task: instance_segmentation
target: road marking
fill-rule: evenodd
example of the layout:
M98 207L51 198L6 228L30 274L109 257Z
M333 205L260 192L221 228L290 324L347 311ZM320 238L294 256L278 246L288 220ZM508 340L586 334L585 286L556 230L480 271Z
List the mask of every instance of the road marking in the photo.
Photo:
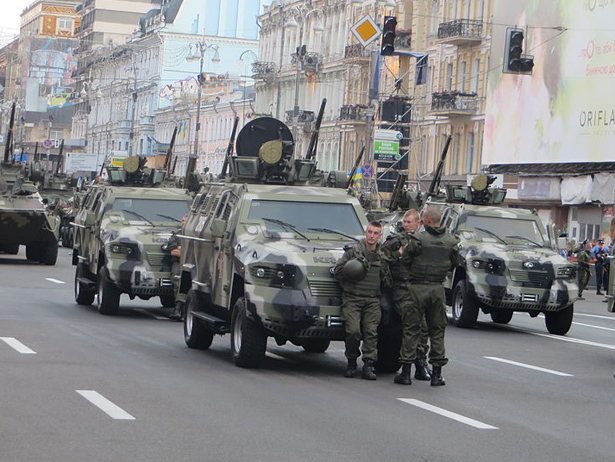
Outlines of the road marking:
M572 374L565 373L553 370L531 365L523 363L505 359L496 357L485 356L483 358L504 363L521 367L538 371L560 376L567 377L573 377Z
M565 337L557 335L540 333L527 330L523 330L523 331L532 335L544 337L566 342L579 344L596 347L603 348L611 350L615 350L615 345L599 343L570 337Z
M266 356L268 356L272 358L276 358L285 360L289 358L287 358L281 355L271 352L267 351L266 354Z
M144 309L136 309L135 311L139 312L143 314L158 320L169 320L169 318L168 317L160 316L156 314L151 312L150 310Z
M129 414L118 406L94 390L77 390L75 391L104 412L114 419L119 420L136 420L136 418Z
M66 284L64 283L66 282L62 281L52 278L46 278L46 280L57 284Z
M612 320L615 319L613 316L607 316L590 314L580 313L574 313L574 317L583 316L595 318Z
M595 329L604 330L608 331L615 332L615 329L606 327L598 326L587 324L577 322L573 322L573 325L575 325L593 328Z
M479 429L489 430L498 428L453 412L443 409L415 399L397 398L401 401L448 418L473 427Z
M5 343L20 353L25 354L35 354L37 353L16 339L15 338L7 337L0 337L0 340L4 341Z

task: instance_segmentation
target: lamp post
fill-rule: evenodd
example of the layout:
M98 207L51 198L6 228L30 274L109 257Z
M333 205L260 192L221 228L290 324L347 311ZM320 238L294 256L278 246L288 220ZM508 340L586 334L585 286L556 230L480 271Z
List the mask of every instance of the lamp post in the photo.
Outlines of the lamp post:
M200 126L200 116L202 92L202 78L205 52L210 49L214 50L214 55L211 60L215 64L220 63L219 48L216 44L207 44L202 40L193 44L195 47L195 52L186 57L187 61L191 62L199 60L199 73L197 79L198 88L197 93L197 106L195 132L194 141L193 154L189 160L186 171L186 176L195 169L196 163L198 156L198 146Z
M245 121L245 112L246 94L246 90L247 80L244 80L243 85L242 108L242 126ZM243 60L244 55L248 54L252 54L254 56L255 60L258 59L257 55L251 50L246 50L240 54L239 61L243 62L244 64L244 58ZM247 78L245 67L245 63L243 67L244 78L248 79Z

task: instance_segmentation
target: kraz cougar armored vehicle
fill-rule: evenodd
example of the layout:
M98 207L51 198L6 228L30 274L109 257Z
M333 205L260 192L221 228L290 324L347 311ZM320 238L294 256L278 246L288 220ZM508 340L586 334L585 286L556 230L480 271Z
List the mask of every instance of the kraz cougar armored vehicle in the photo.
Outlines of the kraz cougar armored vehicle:
M475 325L480 310L489 315L494 322L504 324L510 321L514 312L525 312L534 317L543 312L547 329L552 334L565 335L572 324L574 305L578 291L575 267L556 251L555 236L545 228L535 212L523 209L500 207L506 193L505 189L489 187L496 178L478 174L469 187L446 186L446 200L442 203L438 199L426 201L428 205L440 205L443 210L442 224L460 237L460 264L445 282L448 302L452 307L453 322L460 327L471 327Z
M171 273L172 259L166 245L172 233L180 231L182 219L188 212L191 198L187 190L164 186L165 169L144 168L144 158L127 157L122 167L107 167L108 179L107 183L90 186L84 196L80 198L73 225L74 229L73 263L76 267L74 286L75 299L78 304L88 305L93 303L97 294L98 310L101 314L114 314L118 311L121 294L127 294L132 300L136 297L146 300L157 295L164 307L173 307L175 302Z
M203 185L195 199L182 238L182 270L180 291L187 294L184 330L186 344L192 348L209 349L215 334L230 334L232 359L239 367L258 367L265 356L268 337L273 337L280 346L289 341L309 352L324 352L332 340L344 340L344 327L341 318L341 290L331 271L344 248L362 237L367 221L359 201L346 190L327 187L337 184L344 188L347 183L346 174L341 172L324 173L316 170L314 159L317 136L324 107L323 103L307 154L304 158L295 158L293 137L288 127L278 120L266 117L255 119L244 126L237 138L236 155L232 155L234 132L228 149L226 166L230 174L223 168L220 181Z

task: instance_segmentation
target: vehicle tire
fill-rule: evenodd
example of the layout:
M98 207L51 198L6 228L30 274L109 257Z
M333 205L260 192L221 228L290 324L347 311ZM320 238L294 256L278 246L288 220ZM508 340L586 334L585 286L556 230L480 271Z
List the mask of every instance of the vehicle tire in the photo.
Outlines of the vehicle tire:
M19 244L7 244L3 245L1 250L6 254L11 255L16 255L19 251Z
M95 298L96 294L95 290L88 289L87 285L80 282L78 279L83 276L84 269L81 263L76 266L74 286L75 301L80 305L91 305Z
M465 280L460 280L456 285L453 292L452 303L452 310L453 322L457 327L466 328L474 327L477 321L479 310L478 305L467 293Z
M545 312L545 322L548 332L555 335L565 335L569 330L572 323L574 310L574 306L573 304L563 310L552 312Z
M260 366L265 357L267 340L267 335L264 329L253 321L248 318L246 312L246 304L243 297L237 300L233 309L231 321L231 349L233 361L237 366L247 368L256 368Z
M394 373L398 371L401 365L399 361L400 352L402 341L402 332L398 329L394 331L389 329L389 332L385 332L379 333L377 345L378 357L374 365L377 372L386 373Z
M100 314L107 315L111 315L116 314L119 308L119 303L121 292L114 284L109 277L108 271L106 267L102 267L99 272L98 283L98 310Z
M511 310L497 310L499 311L494 311L489 314L491 318L494 323L503 324L508 324L512 318L513 316L513 311Z
M41 258L41 255L43 251L43 248L40 243L29 243L31 244L26 244L26 256L27 260L31 261L40 262Z
M166 295L164 296L160 296L160 300L161 304L164 308L173 308L175 305L175 297L172 295Z
M323 353L329 348L330 344L330 339L309 338L301 340L301 345L304 350L309 353L319 353L317 354Z
M207 350L211 345L215 334L204 323L193 317L193 312L202 311L204 303L202 294L194 290L190 290L187 295L185 306L184 325L184 337L186 345L190 348Z
M53 241L45 244L42 250L41 254L41 258L40 262L48 266L52 266L56 264L58 253L58 241Z

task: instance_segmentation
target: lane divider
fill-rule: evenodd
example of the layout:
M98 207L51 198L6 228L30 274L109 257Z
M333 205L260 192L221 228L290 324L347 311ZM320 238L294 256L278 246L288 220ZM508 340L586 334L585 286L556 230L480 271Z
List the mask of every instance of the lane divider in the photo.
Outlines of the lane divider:
M573 375L571 374L544 368L541 367L519 362L497 357L484 356L485 359L487 359L516 366L542 372L564 377L573 377Z
M14 338L10 337L0 337L0 340L4 342L18 352L22 354L36 354L36 352L25 345L21 342Z
M45 278L47 281L58 284L65 284L65 282L63 281L52 278Z
M415 399L397 398L399 400L406 403L439 415L482 430L497 430L498 428L456 413L447 410Z
M78 393L91 403L107 414L115 420L136 420L136 418L94 390L75 390Z

